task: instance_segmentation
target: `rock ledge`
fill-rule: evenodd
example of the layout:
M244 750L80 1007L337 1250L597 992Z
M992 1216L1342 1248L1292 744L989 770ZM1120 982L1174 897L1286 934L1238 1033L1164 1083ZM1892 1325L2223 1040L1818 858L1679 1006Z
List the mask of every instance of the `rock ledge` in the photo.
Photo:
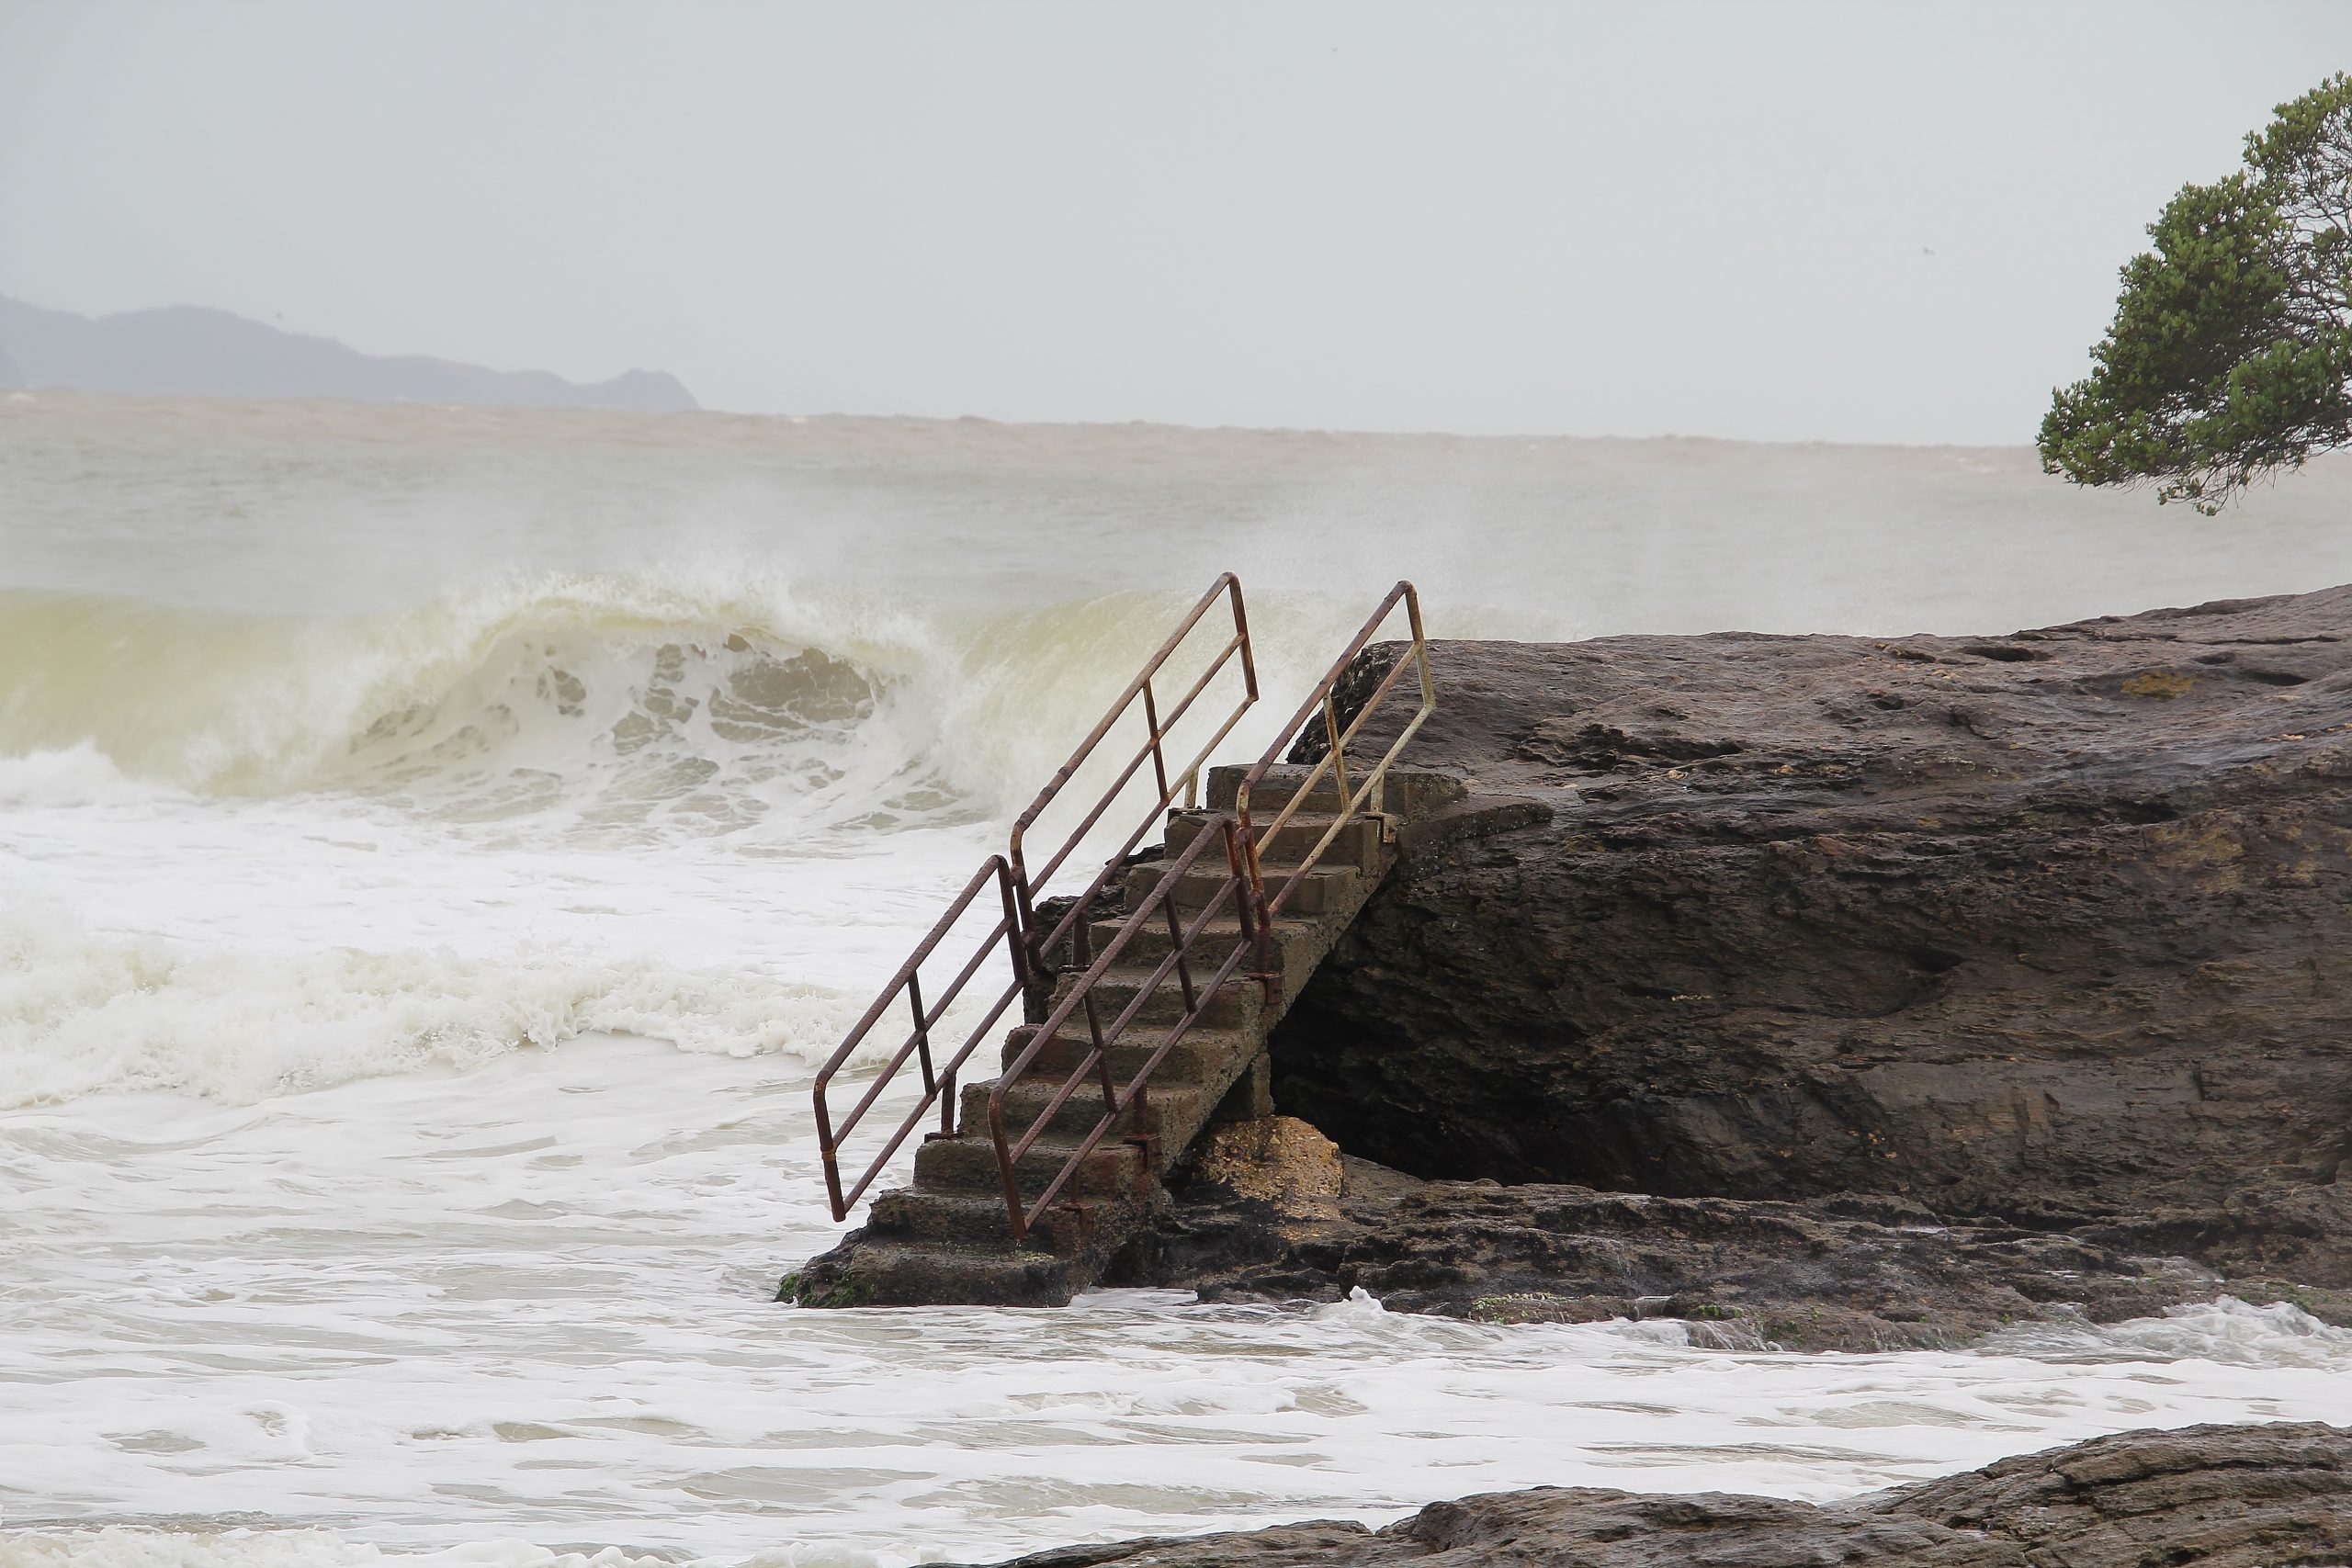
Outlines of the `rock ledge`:
M1328 1520L1256 1531L1069 1548L1016 1559L1018 1568L1283 1568L1293 1564L1417 1564L1432 1568L1511 1563L1574 1565L1577 1568L1666 1568L1710 1562L1748 1568L1814 1568L1860 1563L1931 1568L2120 1568L2194 1562L2211 1568L2284 1568L2352 1561L2352 1431L2314 1423L2131 1432L1998 1462L1980 1470L1827 1506L1736 1495L1643 1495L1608 1490L1542 1488L1436 1504L1382 1529Z

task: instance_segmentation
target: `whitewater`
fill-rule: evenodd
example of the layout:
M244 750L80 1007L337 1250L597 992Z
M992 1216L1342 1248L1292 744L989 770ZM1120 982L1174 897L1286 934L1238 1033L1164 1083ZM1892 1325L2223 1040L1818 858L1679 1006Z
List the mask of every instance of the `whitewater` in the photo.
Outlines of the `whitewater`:
M799 1311L770 1301L779 1275L831 1243L808 1100L814 1067L1172 619L1223 569L1242 574L1268 696L1232 742L1249 756L1388 582L1416 580L1438 636L1577 637L1630 632L1983 632L2352 581L2352 465L2315 464L2218 520L2060 485L2018 449L1423 436L156 400L19 393L0 398L0 1565L684 1562L782 1565L993 1560L1059 1543L1329 1517L1385 1521L1436 1498L1540 1483L1833 1498L2108 1431L2211 1420L2340 1419L2352 1408L2352 1337L2292 1310L2225 1303L2130 1325L2021 1329L1964 1351L1838 1357L1710 1350L1668 1323L1496 1327L1391 1314L1377 1303L1204 1308L1174 1292L1096 1292L1068 1311Z

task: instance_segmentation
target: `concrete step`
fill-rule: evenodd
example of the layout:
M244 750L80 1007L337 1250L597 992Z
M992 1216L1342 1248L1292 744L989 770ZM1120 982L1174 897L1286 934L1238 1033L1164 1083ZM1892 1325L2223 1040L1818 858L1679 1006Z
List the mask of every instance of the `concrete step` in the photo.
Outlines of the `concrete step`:
M1229 917L1211 919L1196 934L1187 951L1187 964L1198 988L1237 948L1245 944L1238 920ZM1147 921L1130 936L1121 953L1122 963L1143 966L1146 977L1175 946L1165 922L1156 919ZM1099 952L1116 937L1122 928L1121 922L1100 921L1091 928ZM1177 996L1181 1010L1181 990L1176 971L1171 969L1159 988ZM1278 939L1270 948L1278 968L1283 946ZM1243 966L1255 969L1257 961L1254 953L1243 957Z
M953 1305L1065 1306L1091 1273L1085 1264L1045 1248L897 1237L878 1237L858 1247L845 1268L802 1302L808 1306L889 1305L894 1306Z
M1459 777L1425 769L1392 766L1383 780L1381 810L1410 818L1466 798L1469 786ZM1269 770L1252 793L1251 814L1261 821L1275 814L1296 795L1298 785L1313 769L1311 764L1280 764ZM1204 803L1210 810L1227 811L1234 808L1238 784L1250 769L1245 765L1212 767ZM1337 811L1340 803L1332 774L1328 771L1306 795L1306 809ZM1351 786L1357 786L1372 761L1350 757ZM1390 700L1398 701L1407 694L1399 693Z
M1266 829L1275 812L1261 813L1255 829L1261 865L1268 861L1294 864L1303 860L1333 824L1330 817L1302 814L1271 833ZM1319 865L1351 866L1367 873L1381 866L1381 819L1365 816L1344 824L1316 863ZM1170 856L1180 853L1217 819L1215 814L1205 812L1172 813L1165 830ZM1202 861L1223 866L1224 855L1214 850L1204 852Z
M1319 864L1306 873L1283 911L1287 914L1316 915L1357 900L1365 882L1362 868L1343 863L1336 865ZM1221 860L1212 871L1196 868L1179 876L1172 895L1181 917L1194 915L1235 883ZM1127 908L1136 909L1160 884L1167 874L1150 862L1129 870L1125 884ZM1261 860L1261 870L1270 901L1298 874L1295 866ZM1236 912L1236 898L1228 896L1218 912L1228 916Z
M990 1246L1008 1247L1013 1245L1008 1211L1001 1190L991 1193L898 1190L877 1196L870 1209L866 1225L869 1235L890 1239L962 1244L976 1248ZM1043 1227L1035 1235L1035 1245L1043 1251L1059 1251L1060 1233L1046 1234Z
M1284 914L1313 916L1341 908L1351 910L1361 903L1369 885L1363 868L1351 863L1321 864L1304 872L1283 865L1260 863L1266 896L1270 902L1296 883L1284 907Z
M1253 1029L1263 1009L1263 986L1238 974L1216 992L1205 996L1202 1016L1195 1027ZM1107 972L1093 989L1097 1012L1105 1027L1119 1015L1151 976L1157 958L1142 967L1124 962ZM1167 981L1150 992L1130 1026L1131 1031L1174 1022L1186 1012L1183 998L1171 975ZM1049 1006L1057 1009L1075 985L1078 976L1067 973L1057 982ZM1069 1028L1084 1028L1084 1004L1073 1010ZM1212 970L1195 972L1204 980ZM1254 969L1254 962L1245 959L1245 966Z
M1244 1060L1261 1047L1261 1038L1255 1030L1225 1028L1198 1024L1170 1047L1152 1081L1214 1085L1229 1076L1237 1060ZM1032 1074L1066 1073L1078 1066L1092 1046L1081 1015L1040 1048L1029 1069ZM1111 1070L1122 1082L1132 1077L1164 1039L1168 1026L1135 1023L1109 1046ZM1037 1026L1023 1025L1011 1032L1002 1049L1002 1064L1009 1066L1037 1032Z
M1163 1122L1184 1122L1204 1111L1224 1087L1166 1081L1157 1074L1150 1084L1141 1119L1132 1106L1119 1117L1105 1139L1157 1131ZM1007 1137L1022 1137L1070 1075L1067 1072L1034 1073L1007 1090L1004 1109ZM1073 1091L1047 1125L1046 1137L1075 1143L1092 1131L1102 1119L1105 1110L1099 1077L1091 1074ZM994 1084L965 1085L960 1093L959 1131L965 1136L986 1138L989 1134L988 1105ZM1129 1079L1114 1079L1123 1093Z
M917 1150L914 1176L918 1190L987 1193L1001 1197L1002 1183L992 1142L983 1130L950 1138L933 1136ZM1064 1189L1083 1193L1116 1193L1130 1190L1148 1177L1144 1154L1139 1145L1106 1138L1088 1157L1086 1168ZM1076 1148L1077 1139L1054 1139L1035 1145L1016 1165L1016 1177L1025 1193L1039 1192L1061 1169Z

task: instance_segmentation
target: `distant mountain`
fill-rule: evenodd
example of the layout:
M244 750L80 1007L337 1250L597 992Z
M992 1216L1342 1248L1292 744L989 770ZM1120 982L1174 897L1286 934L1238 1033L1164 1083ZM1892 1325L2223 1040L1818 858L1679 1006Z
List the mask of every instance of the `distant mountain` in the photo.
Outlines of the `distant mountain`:
M433 357L368 355L331 339L289 333L224 311L184 305L90 318L0 298L0 387L53 388L154 395L216 395L261 398L313 397L441 404L523 405L672 412L692 411L700 406L684 386L668 373L633 369L603 382L581 385L541 370L504 372Z

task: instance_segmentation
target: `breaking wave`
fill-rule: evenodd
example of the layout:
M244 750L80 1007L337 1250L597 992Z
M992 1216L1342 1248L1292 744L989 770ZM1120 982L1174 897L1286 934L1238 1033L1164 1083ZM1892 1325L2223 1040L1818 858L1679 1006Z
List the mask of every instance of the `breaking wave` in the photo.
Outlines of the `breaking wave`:
M1986 1352L2014 1354L2056 1362L2206 1361L2227 1366L2352 1368L2352 1330L2331 1325L2288 1301L2257 1305L2226 1294L2211 1303L2172 1306L2158 1315L2100 1325L2075 1320L2022 1325L1989 1337L1982 1347Z
M1003 814L1044 776L1166 623L1159 595L1128 595L995 615L891 610L786 583L694 582L639 576L545 579L447 595L404 612L336 618L222 612L88 595L0 591L0 759L13 759L12 782L40 803L149 784L210 796L265 797L322 792L364 796L453 822L556 821L568 836L625 840L722 836L808 842L829 832L947 825Z

